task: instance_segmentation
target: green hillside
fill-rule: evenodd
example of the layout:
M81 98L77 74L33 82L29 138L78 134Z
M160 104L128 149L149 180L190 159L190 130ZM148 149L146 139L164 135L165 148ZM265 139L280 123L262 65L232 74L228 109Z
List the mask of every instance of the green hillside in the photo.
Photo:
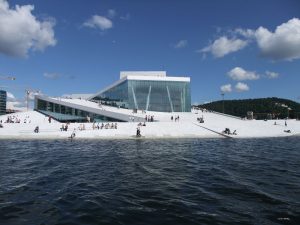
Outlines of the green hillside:
M291 100L272 97L272 98L249 99L239 100L224 100L224 113L240 117L246 117L248 111L253 111L255 119L264 119L273 117L274 118L281 118L281 119L289 117L290 118L300 118L300 104ZM223 100L217 101L205 104L199 105L198 107L223 113Z

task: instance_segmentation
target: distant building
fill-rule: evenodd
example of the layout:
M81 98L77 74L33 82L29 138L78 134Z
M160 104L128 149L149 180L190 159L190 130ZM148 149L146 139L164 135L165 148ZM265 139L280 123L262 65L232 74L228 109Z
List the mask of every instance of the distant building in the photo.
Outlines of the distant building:
M52 98L44 96L36 96L35 103L35 110L36 110L61 121L81 121L88 117L92 120L103 121L126 121L127 119L117 112L104 110L97 110L93 108L89 108L89 102L96 102L99 106L104 105L118 108L129 109L135 111L140 110L147 111L170 112L191 112L190 77L173 77L167 76L165 71L125 71L120 73L120 79L113 84L102 90L90 96L76 95L69 95L64 98Z
M7 95L6 91L0 90L0 115L2 115L6 114L6 107Z

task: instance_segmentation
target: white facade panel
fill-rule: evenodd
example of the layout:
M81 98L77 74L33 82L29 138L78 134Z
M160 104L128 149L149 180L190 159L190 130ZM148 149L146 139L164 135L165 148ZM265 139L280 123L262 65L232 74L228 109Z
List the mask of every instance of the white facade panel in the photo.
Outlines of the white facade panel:
M166 77L166 71L121 71L120 74L120 79L121 79L128 76L140 76L138 77L144 76L161 77Z
M157 81L175 81L190 82L190 77L164 77L148 76L127 76L127 80L140 80Z

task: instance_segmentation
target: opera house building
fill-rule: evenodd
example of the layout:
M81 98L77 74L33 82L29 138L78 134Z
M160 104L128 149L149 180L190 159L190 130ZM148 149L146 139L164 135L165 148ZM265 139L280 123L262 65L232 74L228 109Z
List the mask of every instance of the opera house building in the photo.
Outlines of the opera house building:
M101 121L131 121L129 120L139 116L133 112L144 112L152 111L161 112L191 112L190 77L177 77L167 76L165 71L125 71L120 73L120 79L106 88L92 95L84 95L76 94L58 98L54 98L42 95L35 96L35 110L62 122L66 121L73 122L85 121L87 117L92 121L100 122Z

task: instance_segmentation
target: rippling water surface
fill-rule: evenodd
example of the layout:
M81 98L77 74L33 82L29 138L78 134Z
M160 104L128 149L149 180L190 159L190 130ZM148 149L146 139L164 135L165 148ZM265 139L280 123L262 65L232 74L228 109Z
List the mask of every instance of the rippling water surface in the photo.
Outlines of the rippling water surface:
M40 141L0 140L0 224L6 225L13 224L128 224L224 224L300 224L300 137L296 138L227 140L217 139L151 140L76 140L72 142L64 140L54 141Z

